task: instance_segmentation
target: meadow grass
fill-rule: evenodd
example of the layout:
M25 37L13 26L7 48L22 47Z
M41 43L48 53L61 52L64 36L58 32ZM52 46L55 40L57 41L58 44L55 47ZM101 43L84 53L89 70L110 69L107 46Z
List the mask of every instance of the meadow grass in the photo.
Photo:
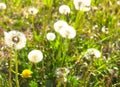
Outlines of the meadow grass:
M80 11L75 9L73 2L73 0L2 0L1 2L5 3L7 7L4 11L0 9L0 87L119 87L120 85L120 11L119 9L120 5L116 2L120 0L92 0L91 6L91 10L87 12ZM8 32L14 30L22 32L26 35L27 40L26 45L23 49L19 50L15 50L6 46L4 42L4 32ZM72 39L63 38L59 33L55 32L54 27L54 23L59 20L64 20L70 25L74 27L76 31L76 37ZM41 50L43 54L43 60L38 63L31 63L28 59L28 55L30 51L36 49ZM66 77L67 81L65 83L60 81L64 79L57 79L55 72L59 67L65 67L69 69L69 73ZM87 59L84 55L89 48L94 48L100 51L101 55L100 58L96 58L92 57ZM59 13L59 7L64 4L70 7L71 11L69 15L64 15ZM38 13L35 15L27 14L23 13L30 7L34 7L38 9ZM21 76L22 70L29 69L32 73L29 78L24 78ZM54 41L47 40L46 35L49 31L55 33L56 37ZM105 31L101 30L104 28L106 29Z

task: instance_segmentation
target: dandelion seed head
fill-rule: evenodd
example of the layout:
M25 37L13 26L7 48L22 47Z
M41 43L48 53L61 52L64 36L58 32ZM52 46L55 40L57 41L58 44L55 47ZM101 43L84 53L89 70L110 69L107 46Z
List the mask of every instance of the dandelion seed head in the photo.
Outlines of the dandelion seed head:
M54 23L54 27L55 31L59 33L62 27L67 26L68 26L67 22L63 21L64 20L60 20Z
M70 72L68 68L64 67L59 67L61 68L57 68L55 72L55 73L57 77L57 78L61 78L67 76L69 72Z
M29 14L36 15L38 13L38 9L34 7L32 7L28 9Z
M89 7L91 3L91 0L74 0L74 5L76 10L89 11L90 9L90 7Z
M118 5L120 5L120 0L119 0L115 3Z
M52 41L56 38L55 34L51 32L49 32L49 34L48 32L46 36L47 40Z
M4 37L5 35L4 39L5 43L8 47L11 47L18 50L19 49L21 49L25 47L26 43L26 39L25 35L21 32L13 30L9 32L4 32Z
M6 9L6 4L4 3L0 3L0 9Z
M59 32L62 37L64 38L73 39L76 35L76 30L71 26L66 26L62 28L61 28L60 32Z
M101 56L101 55L100 51L94 48L89 48L86 52L84 56L84 57L88 59L93 57L98 58L102 57Z
M70 13L70 10L69 6L65 5L61 5L59 8L59 13L67 15Z
M42 61L43 57L43 53L39 50L31 50L33 51L29 52L28 57L29 61L33 63L37 63L41 61Z

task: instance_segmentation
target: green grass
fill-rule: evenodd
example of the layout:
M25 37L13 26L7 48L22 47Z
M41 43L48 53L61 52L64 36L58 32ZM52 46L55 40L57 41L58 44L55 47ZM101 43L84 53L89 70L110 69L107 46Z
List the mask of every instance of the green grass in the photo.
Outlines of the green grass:
M95 10L92 9L88 12L76 11L72 0L2 0L2 2L6 3L7 7L5 10L1 10L0 15L0 28L1 26L0 38L0 87L10 87L8 79L9 75L10 57L11 59L11 67L13 71L15 70L15 55L17 55L18 63L18 78L20 87L119 87L120 85L120 25L118 25L120 18L120 14L119 5L115 4L117 0L92 0L92 6L95 6L99 9ZM13 30L17 30L27 35L31 34L34 37L30 40L27 40L26 47L14 53L14 51L9 48L5 46L4 39L4 35L2 31L6 31L7 32ZM59 20L65 20L67 23L75 28L77 34L75 38L70 40L68 39L62 38L59 34L55 32L53 27L54 23ZM28 58L28 54L32 49L37 49L42 51L44 56L43 60L36 64L29 62ZM55 70L60 67L67 67L70 71L67 77L67 83L61 83L56 80ZM83 57L88 48L94 48L98 49L101 53L101 57L97 59L95 57L91 60L85 60ZM71 12L68 16L60 14L58 10L60 5L65 4L69 6L71 10ZM38 15L30 15L26 18L23 13L27 8L32 6L36 7L38 10ZM32 77L28 78L22 78L20 74L21 74L24 69L29 69L33 72ZM46 38L47 32L54 32L56 35L56 39L50 42ZM16 72L12 72L11 73L11 81L12 87L16 87L16 82L15 78ZM110 30L108 34L103 33L101 30L103 26L104 26ZM93 30L92 27L98 25L97 29ZM79 75L79 80L74 77ZM90 37L93 36L93 38ZM87 63L87 65L84 64Z

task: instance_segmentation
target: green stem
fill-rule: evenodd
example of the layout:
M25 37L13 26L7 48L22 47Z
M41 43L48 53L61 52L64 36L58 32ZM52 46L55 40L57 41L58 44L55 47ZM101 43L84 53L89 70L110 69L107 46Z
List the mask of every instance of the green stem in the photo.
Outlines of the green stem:
M16 87L19 87L18 74L18 64L17 55L17 51L15 54L15 73L16 71L15 75Z
M11 56L12 56L10 52L9 66L9 77L8 84L9 82L9 87L12 87L11 75L12 67L12 61ZM12 51L11 50L11 52L12 52Z
M64 43L62 47L63 57L62 55L63 61L62 66L64 66L66 61L66 56L68 49L68 44L69 46L68 42L69 43L67 38L66 40L65 38Z
M36 39L36 33L38 32L35 31L34 20L34 16L33 14L31 18L33 19L31 19L32 23L32 27L34 40Z

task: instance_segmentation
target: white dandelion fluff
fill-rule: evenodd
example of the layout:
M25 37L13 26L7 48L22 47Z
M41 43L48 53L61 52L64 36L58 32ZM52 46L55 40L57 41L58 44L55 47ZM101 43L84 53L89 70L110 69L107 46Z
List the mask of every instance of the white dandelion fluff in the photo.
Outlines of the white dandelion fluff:
M84 57L88 59L93 57L98 58L102 57L101 56L101 55L100 51L94 48L89 48L86 52L84 56Z
M25 47L26 45L26 39L25 35L21 32L13 30L9 32L4 32L4 37L5 35L4 39L5 43L8 47L14 47L12 48L19 50L17 49L21 49Z
M57 77L57 78L66 77L70 71L69 70L68 68L64 67L59 67L61 68L57 68L55 72L55 73Z
M29 52L28 57L29 61L33 63L37 63L41 61L42 61L43 57L43 53L39 50L31 50L33 51Z
M119 5L120 5L120 0L116 1L116 4Z
M76 35L76 30L71 26L66 26L62 28L61 28L60 32L59 32L62 37L64 38L73 39Z
M58 21L54 23L54 30L59 33L62 27L67 26L68 26L67 22L66 22L62 20L58 20Z
M74 5L76 10L89 11L90 9L90 7L89 7L91 4L91 0L74 0Z
M0 9L6 9L6 4L4 3L0 3Z
M38 13L38 9L34 7L30 7L28 10L29 14L36 15Z
M49 33L48 32L46 36L47 40L52 41L56 38L56 35L54 33L50 32Z
M59 13L67 15L70 13L70 10L69 6L65 5L61 5L59 8Z

